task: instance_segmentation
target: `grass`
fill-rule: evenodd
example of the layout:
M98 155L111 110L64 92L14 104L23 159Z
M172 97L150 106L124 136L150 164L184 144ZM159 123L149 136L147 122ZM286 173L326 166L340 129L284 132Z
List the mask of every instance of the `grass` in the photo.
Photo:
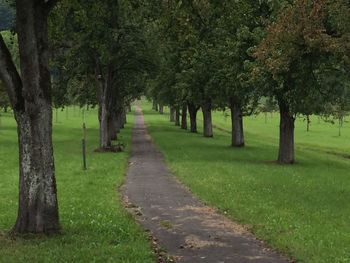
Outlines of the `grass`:
M273 162L277 157L278 145L278 116L269 117L265 125L265 116L254 116L245 118L245 126L247 147L243 149L230 148L230 133L215 128L213 139L205 138L199 134L191 134L176 127L168 121L169 115L161 115L151 110L151 105L145 101L143 105L146 121L151 135L160 149L164 154L169 165L180 180L190 188L192 192L208 204L216 207L233 219L245 225L259 238L264 240L271 246L299 262L318 263L327 263L350 262L350 159L342 157L346 153L350 153L350 126L346 123L343 129L343 136L339 138L337 127L327 123L319 122L314 116L310 132L306 133L306 124L299 118L296 124L296 148L297 164L292 166L281 166ZM222 113L215 112L212 121L223 130L230 130L230 120ZM203 128L199 121L199 131Z
M107 153L94 153L93 151L98 145L98 126L96 110L91 110L86 113L88 154L87 159L88 169L85 173L82 169L81 150L81 112L70 107L67 121L65 112L59 112L58 121L54 123L54 138L56 169L60 215L63 231L61 235L50 237L25 237L12 240L5 234L14 224L17 212L18 188L18 155L15 123L11 114L2 114L0 129L0 169L1 173L0 188L0 262L107 262L140 263L154 262L154 256L152 250L145 234L136 224L133 219L123 208L117 189L123 183L130 147L132 115L128 116L129 123L120 135L120 140L127 144L126 152L117 154Z

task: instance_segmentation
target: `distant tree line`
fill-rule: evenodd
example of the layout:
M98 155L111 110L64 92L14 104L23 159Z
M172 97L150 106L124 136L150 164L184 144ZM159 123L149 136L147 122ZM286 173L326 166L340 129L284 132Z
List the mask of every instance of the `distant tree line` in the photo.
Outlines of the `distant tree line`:
M203 114L203 133L205 137L213 137L211 113L214 109L222 110L226 108L230 109L232 122L232 147L241 147L245 145L243 124L244 116L257 112L266 112L277 109L280 114L280 137L278 162L282 164L290 164L295 162L294 145L294 128L296 116L305 116L310 125L310 115L317 114L331 121L338 120L341 125L350 107L349 87L350 83L349 74L350 6L349 1L341 0L248 1L219 1L201 0L195 1L186 0L182 1L160 1L158 8L162 11L157 18L152 33L156 37L153 44L157 46L157 73L148 82L147 95L157 104L171 107L171 115L182 116L184 129L188 110L191 132L197 132L196 119L197 113L200 108Z

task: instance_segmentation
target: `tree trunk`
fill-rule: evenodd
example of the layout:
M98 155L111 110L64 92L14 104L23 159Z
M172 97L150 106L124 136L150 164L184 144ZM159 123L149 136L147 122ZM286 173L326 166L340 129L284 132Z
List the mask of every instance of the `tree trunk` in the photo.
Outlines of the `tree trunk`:
M292 164L295 162L294 155L294 125L295 119L291 114L287 105L282 102L280 102L280 132L279 149L278 162L281 164Z
M110 127L109 122L110 118L108 110L107 102L107 98L104 96L100 99L99 106L99 122L100 142L100 149L102 150L106 150L110 148L112 144L111 142L111 138L109 130Z
M175 124L176 126L180 126L180 108L177 106L175 110Z
M120 124L121 122L120 128L123 129L125 128L126 120L126 115L123 107L120 112Z
M172 106L170 106L170 122L175 122L175 108Z
M117 132L119 133L122 128L123 130L125 123L125 118L126 116L122 108L120 108L119 110L118 108L117 115Z
M338 130L338 134L340 138L341 135L341 129L343 125L343 118L342 115L339 119Z
M156 111L158 111L158 105L156 101L154 99L152 103L153 103L152 109Z
M114 74L113 73L112 67L110 64L106 69L102 69L100 62L99 57L96 57L96 62L95 75L97 86L97 91L99 111L99 121L100 143L99 151L108 151L112 150L112 139L116 137L115 128L113 124L116 112L117 106L118 89L116 89L113 85Z
M307 132L311 131L310 130L310 123L311 125L310 115L308 115L306 116L307 128Z
M5 85L11 101L18 127L19 159L19 203L17 219L12 231L16 233L56 233L60 230L56 187L52 138L52 101L50 75L48 64L48 50L47 19L50 9L51 2L22 0L16 0L17 29L20 58L21 78L18 73L6 46L0 36L0 76Z
M190 118L190 129L191 133L197 133L197 123L196 116L197 118L198 107L197 107L192 103L188 103L188 107Z
M128 107L125 107L124 110L123 114L124 120L124 124L127 124L127 119Z
M110 141L117 140L117 114L114 110L114 112L111 112L110 117L108 121L108 126L109 126L108 130L109 134L109 139Z
M211 107L211 103L212 102L208 101L202 105L203 119L203 133L204 137L213 137L212 119Z
M181 122L181 129L183 129L187 130L187 106L185 103L182 107Z
M160 114L164 114L164 108L163 104L159 104L159 112Z
M51 110L50 105L46 105L45 109L34 118L30 117L30 115L17 113L16 117L18 125L20 156L20 191L18 217L14 229L16 233L50 233L59 231L59 223L54 164L52 141L51 134L52 134L51 117Z
M234 103L236 102L232 99L231 98L230 106L231 112L232 132L232 147L244 147L245 143L244 138L243 119L243 116L241 108L238 103Z
M121 127L122 127L121 120L121 115L118 111L116 114L116 130L117 134L120 133Z

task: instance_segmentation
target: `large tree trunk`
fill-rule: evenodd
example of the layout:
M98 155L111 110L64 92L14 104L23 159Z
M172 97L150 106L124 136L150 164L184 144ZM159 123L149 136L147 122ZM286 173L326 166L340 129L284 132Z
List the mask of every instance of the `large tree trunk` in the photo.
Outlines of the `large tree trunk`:
M203 133L204 137L213 137L212 118L211 107L211 103L209 100L202 105L203 119Z
M230 104L231 113L232 131L232 146L235 147L244 147L245 143L244 138L243 119L243 116L242 111L240 105L236 103L234 99L231 99Z
M182 107L181 122L181 129L185 129L186 131L187 127L187 106L185 103Z
M188 103L188 107L190 118L190 129L191 133L197 133L197 113L199 109L199 108L195 106L196 105L192 103Z
M295 159L294 158L294 125L295 119L291 114L287 105L282 102L280 102L280 132L279 149L278 162L282 164L290 164L294 163Z
M111 129L113 129L113 126L111 122L113 117L112 115L115 114L116 104L117 99L116 90L113 91L112 82L113 77L111 67L109 67L103 71L98 58L96 58L96 80L98 89L97 96L98 94L99 118L100 146L99 151L107 151L111 150L112 142L112 138L113 138Z
M13 231L19 233L50 233L59 231L59 223L54 164L52 141L51 134L52 134L51 117L51 105L47 105L34 117L27 113L17 113L16 118L18 126L20 157L20 189L18 217Z
M175 122L175 107L171 106L170 107L170 122Z
M177 106L175 110L175 124L176 126L180 126L180 108Z
M52 101L50 75L48 65L48 50L47 19L52 1L40 1L16 0L17 28L20 57L21 78L13 63L9 52L0 36L0 76L5 84L14 110L18 128L19 156L19 203L17 220L13 229L14 233L56 233L60 230L56 187L52 138Z

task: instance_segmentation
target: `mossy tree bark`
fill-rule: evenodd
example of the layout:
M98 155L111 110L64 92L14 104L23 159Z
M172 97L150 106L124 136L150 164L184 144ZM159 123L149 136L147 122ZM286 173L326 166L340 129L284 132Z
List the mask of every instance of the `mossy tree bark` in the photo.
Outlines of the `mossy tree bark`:
M49 58L48 45L47 22L49 12L56 2L51 0L45 1L17 0L16 5L17 27L21 75L17 71L7 47L0 34L0 76L4 83L11 102L18 128L19 156L19 203L17 220L12 230L16 233L57 233L60 229L55 174L52 138L52 100L50 76L48 62Z

